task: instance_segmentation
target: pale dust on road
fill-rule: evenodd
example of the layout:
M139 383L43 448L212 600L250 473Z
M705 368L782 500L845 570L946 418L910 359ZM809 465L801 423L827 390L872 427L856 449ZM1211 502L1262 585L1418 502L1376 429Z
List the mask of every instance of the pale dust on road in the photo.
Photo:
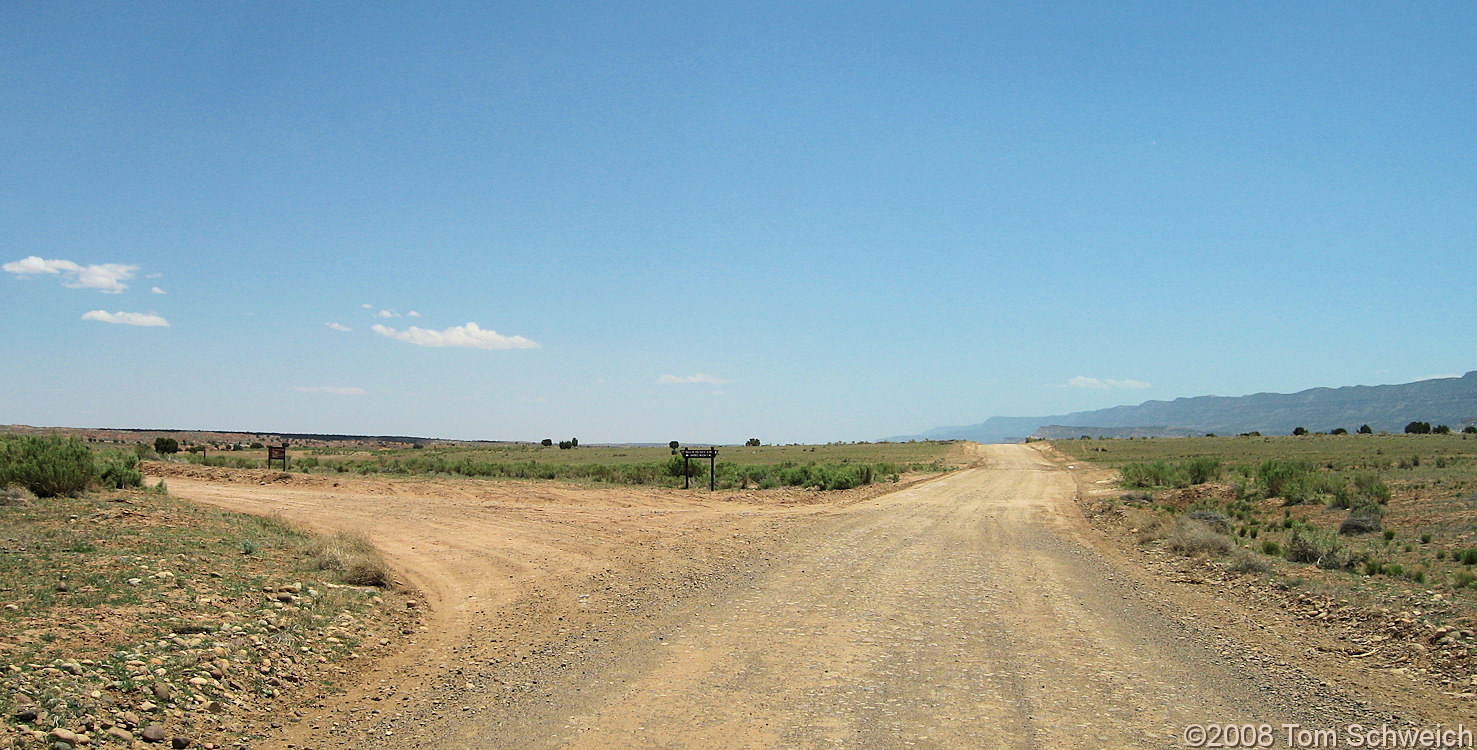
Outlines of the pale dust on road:
M1236 722L1330 726L1369 717L1369 707L1310 676L1213 644L1152 587L1097 551L1073 500L1074 484L1066 471L1028 446L977 446L981 465L875 498L839 505L797 506L663 490L583 490L539 484L478 485L464 492L440 490L406 497L170 480L172 492L190 499L255 512L274 510L324 529L353 527L366 532L433 601L432 629L337 704L295 728L283 741L303 747L628 748L1174 748L1189 723ZM370 693L395 697L396 712L366 715L362 702Z

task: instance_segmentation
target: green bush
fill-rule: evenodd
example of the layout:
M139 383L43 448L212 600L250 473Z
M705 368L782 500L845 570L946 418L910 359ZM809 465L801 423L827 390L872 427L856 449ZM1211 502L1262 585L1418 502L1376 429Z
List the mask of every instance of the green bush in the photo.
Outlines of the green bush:
M1182 467L1191 484L1202 484L1219 479L1222 473L1222 465L1219 459L1208 457L1198 457L1182 463Z
M1353 477L1353 481L1355 498L1383 504L1388 503L1391 497L1390 487L1373 472L1359 472Z
M19 485L40 497L75 495L88 489L97 479L97 470L92 452L76 438L24 436L7 436L0 440L0 486Z
M1465 565L1477 565L1477 548L1470 548L1455 554L1453 559Z
M1305 461L1294 461L1279 459L1270 459L1265 461L1257 467L1256 476L1267 497L1283 497L1286 490L1292 483L1313 472L1313 466Z
M100 482L102 486L114 489L139 488L143 486L143 474L137 469L138 461L136 455L117 455L109 457L104 461L100 476Z
M1280 494L1283 498L1286 505L1297 505L1305 503L1320 502L1326 497L1332 497L1335 503L1339 497L1348 495L1347 485L1342 478L1336 475L1318 472L1311 472L1295 476L1283 483Z
M1126 464L1119 470L1124 486L1145 488L1158 487L1183 487L1189 485L1189 477L1182 468L1164 461L1154 462L1132 462Z
M1280 556L1284 553L1280 544L1274 540L1269 539L1263 541L1261 547L1263 553L1272 556Z

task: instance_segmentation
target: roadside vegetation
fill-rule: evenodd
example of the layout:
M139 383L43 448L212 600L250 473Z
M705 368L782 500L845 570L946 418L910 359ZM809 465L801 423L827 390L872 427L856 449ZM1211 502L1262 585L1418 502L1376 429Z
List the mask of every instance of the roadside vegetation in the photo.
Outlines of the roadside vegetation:
M248 517L169 498L163 484L143 490L134 450L95 452L71 438L11 436L0 439L0 713L18 747L56 747L56 743L127 746L152 726L169 740L225 744L252 732L252 725L323 690L369 637L388 631L390 570L361 536L316 537L277 518Z
M1177 552L1225 557L1240 567L1267 571L1284 562L1385 582L1444 589L1477 600L1477 441L1471 433L1432 431L1398 435L1359 434L1054 441L1056 447L1069 455L1118 469L1124 492L1118 500L1134 514L1140 541L1161 541Z
M685 481L703 485L709 484L709 461L692 460L684 464L679 447L588 447L571 439L547 445L521 444L489 447L441 445L373 450L345 450L330 448L293 449L289 467L293 471L319 473L448 476L500 479L564 480L610 484L680 487ZM762 446L754 439L744 446L722 446L713 472L717 489L768 489L787 486L839 491L875 483L899 481L903 474L944 472L954 468L954 442L882 443L855 443L820 445ZM265 451L185 453L190 463L231 468L265 468Z

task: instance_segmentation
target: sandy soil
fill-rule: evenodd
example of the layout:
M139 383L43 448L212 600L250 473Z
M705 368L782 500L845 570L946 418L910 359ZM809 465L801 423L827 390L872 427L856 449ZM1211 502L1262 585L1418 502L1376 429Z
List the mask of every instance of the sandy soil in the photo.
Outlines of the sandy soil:
M1180 748L1187 724L1236 721L1340 730L1350 722L1470 720L1470 707L1385 697L1347 686L1340 666L1305 663L1297 642L1274 637L1280 617L1199 592L1184 593L1142 570L1087 525L1074 502L1077 484L1061 463L1028 446L977 446L979 465L883 494L877 489L833 495L689 492L641 489L584 489L555 484L364 480L299 485L169 477L173 495L252 513L276 512L319 529L364 531L428 600L427 626L344 695L287 729L275 746L301 748L949 747L954 748Z

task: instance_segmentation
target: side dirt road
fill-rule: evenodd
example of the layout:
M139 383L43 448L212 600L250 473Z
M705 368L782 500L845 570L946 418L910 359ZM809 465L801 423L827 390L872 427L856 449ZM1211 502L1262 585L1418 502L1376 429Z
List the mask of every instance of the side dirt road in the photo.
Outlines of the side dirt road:
M1341 672L1303 663L1296 642L1277 637L1280 615L1171 588L1133 565L1087 526L1073 500L1076 485L1061 465L1028 446L977 446L979 465L887 494L853 493L823 504L784 503L752 495L579 489L543 484L397 483L289 488L170 477L171 492L188 499L254 513L276 512L319 529L365 532L430 600L425 625L340 699L311 710L275 743L282 747L616 748L719 747L1176 748L1190 724L1267 724L1285 748L1285 725L1343 733L1348 725L1472 723L1471 716L1420 696L1376 696L1349 686Z

